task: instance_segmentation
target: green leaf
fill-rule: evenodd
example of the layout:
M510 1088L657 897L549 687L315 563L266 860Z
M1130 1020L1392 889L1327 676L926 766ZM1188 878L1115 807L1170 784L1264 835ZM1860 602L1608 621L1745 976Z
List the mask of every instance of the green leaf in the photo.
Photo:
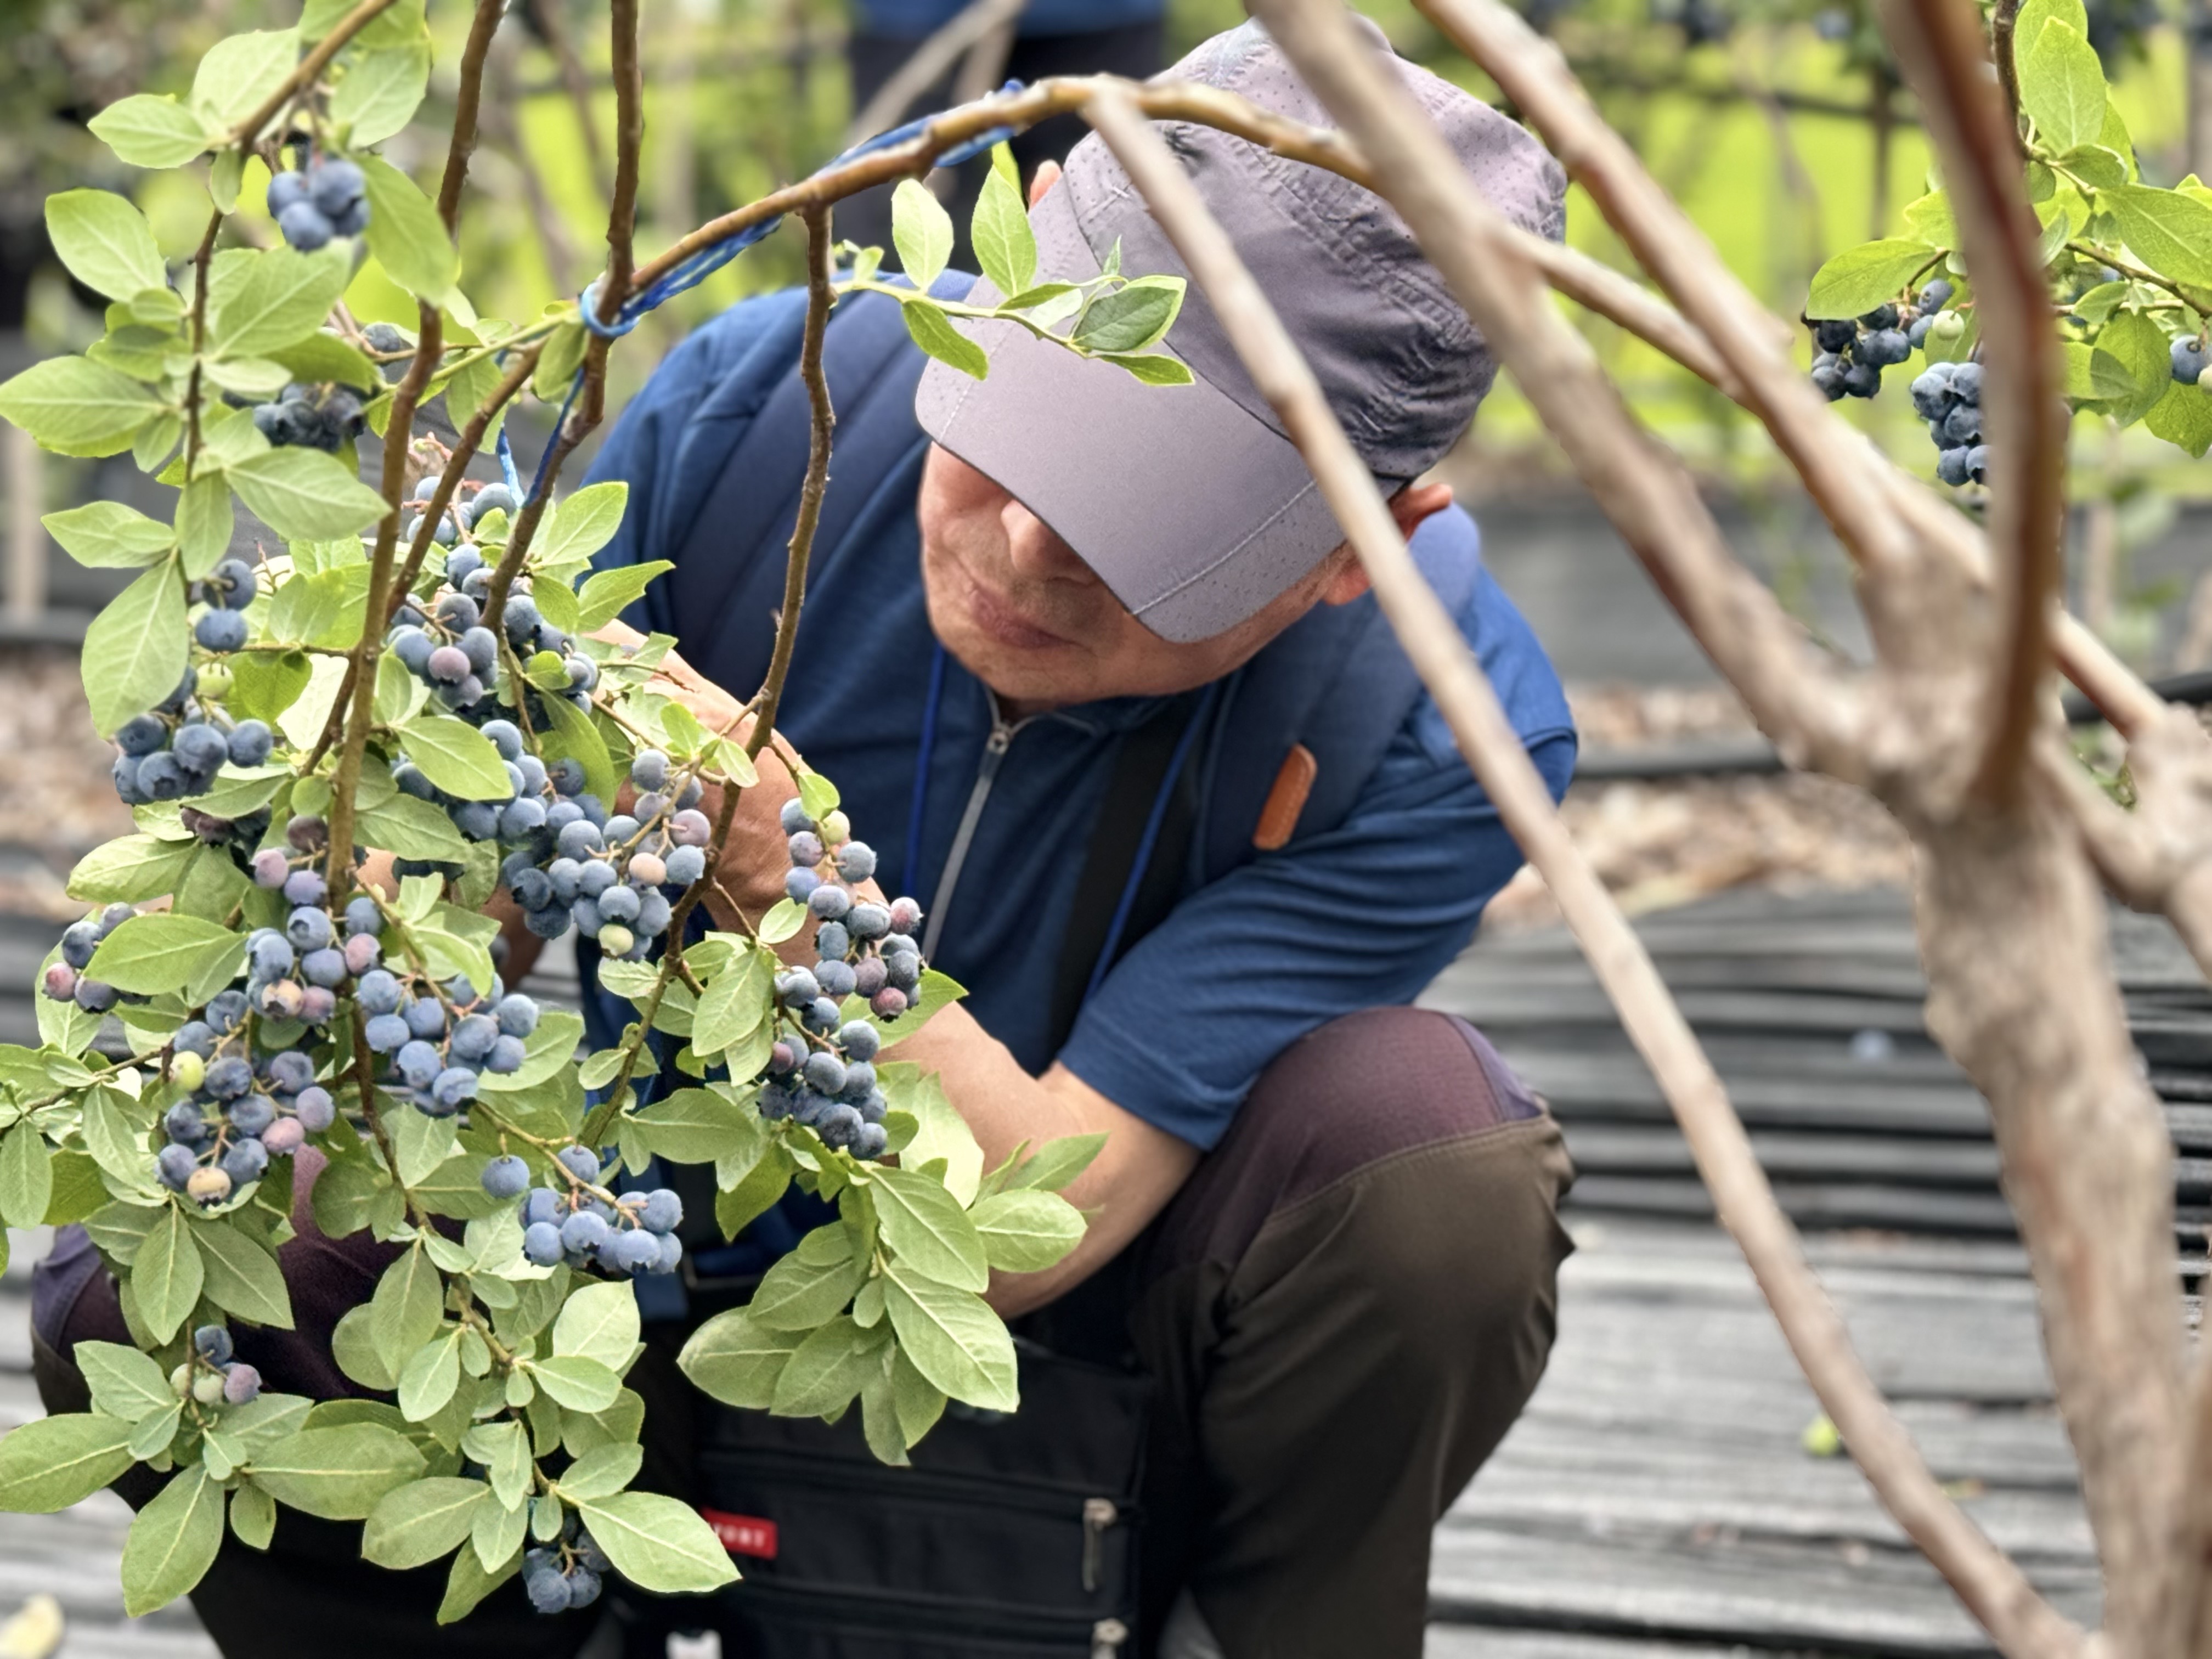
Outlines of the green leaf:
M685 1343L678 1359L679 1368L696 1386L725 1405L748 1409L766 1409L774 1399L777 1379L786 1361L799 1345L799 1338L789 1333L770 1330L758 1324L744 1308L718 1313L701 1325Z
M966 1121L951 1106L936 1074L924 1074L906 1061L878 1066L878 1075L892 1110L904 1110L917 1119L917 1132L901 1153L902 1164L915 1170L941 1158L946 1165L941 1184L963 1206L974 1200L982 1174L982 1152Z
M842 1411L858 1394L866 1376L865 1352L875 1346L874 1340L848 1316L842 1314L806 1336L781 1370L770 1409L775 1415L801 1417L830 1416ZM876 1364L882 1364L880 1350L876 1351Z
M588 485L574 492L552 510L532 551L532 564L538 568L556 568L582 562L605 547L619 530L626 508L629 487L625 481L611 481Z
M981 381L988 376L988 360L982 349L957 331L942 313L923 298L903 301L901 313L912 339L926 354Z
M1013 1272L1036 1272L1054 1266L1077 1246L1085 1230L1082 1216L1071 1204L1052 1193L1017 1189L980 1200L969 1215L992 1268Z
M918 1372L902 1348L894 1352L891 1376L895 1408L902 1440L909 1447L918 1443L939 1419L947 1402L948 1395Z
M439 1626L453 1623L466 1616L489 1595L517 1571L521 1558L520 1551L495 1573L484 1571L474 1549L461 1551L456 1555L436 1617Z
M746 1310L756 1324L764 1328L786 1331L811 1330L842 1311L866 1275L866 1264L848 1256L827 1265L811 1265L794 1252L779 1259L763 1277ZM817 1231L841 1237L842 1229L834 1225Z
M210 471L191 479L182 489L178 504L175 531L181 557L182 574L193 580L204 578L227 554L234 528L235 517L230 490L224 473Z
M470 848L442 809L412 796L402 794L374 808L363 811L357 820L359 836L363 843L398 856L438 862L460 862L466 859Z
M553 731L541 735L542 753L549 758L573 757L584 766L586 778L586 789L604 801L613 801L621 783L605 743L588 714L561 696L542 700L552 722Z
M184 625L184 585L177 578L176 562L167 559L136 577L84 630L84 665L91 670L84 682L84 694L93 708L93 724L102 737L170 695L183 678L191 636ZM126 983L126 992L143 988Z
M560 402L582 362L588 345L588 332L580 324L570 323L558 327L546 338L532 378L532 389L538 397L550 402Z
M2123 313L2101 330L2092 351L2092 376L2107 414L2124 425L2142 417L2163 398L2172 386L2170 346L2162 330L2148 318L2138 313Z
M34 1125L27 1121L20 1121L0 1138L0 1216L12 1227L34 1227L43 1223L53 1187L51 1158L45 1137Z
M1854 319L1892 300L1935 255L1935 251L1922 242L1899 239L1870 242L1847 250L1825 263L1813 277L1804 314L1810 319Z
M74 560L88 568L141 568L155 561L177 542L173 530L118 501L99 501L72 509L46 514L40 522Z
M123 921L100 943L86 971L94 977L129 993L155 995L182 989L208 965L242 939L217 923L173 912L139 914Z
M267 355L287 368L292 380L311 384L338 382L358 390L375 391L384 384L374 365L365 354L337 336L319 330L283 348L270 350Z
M758 925L758 935L763 943L772 945L795 936L805 925L809 916L806 908L786 897L779 900L764 914Z
M636 1114L630 1121L650 1152L680 1164L704 1164L757 1152L770 1132L750 1103L740 1103L712 1088L690 1088L676 1091Z
M54 1415L22 1423L0 1437L0 1510L33 1514L54 1513L82 1501L120 1475L134 1461L128 1449L131 1429L129 1422L99 1413Z
M347 128L349 144L361 148L381 143L405 128L425 94L431 57L428 42L416 41L404 46L350 55L345 72L331 100L331 118Z
M247 507L288 540L325 540L355 534L383 516L386 503L336 457L312 448L291 447L267 451L232 465L227 471L228 480Z
M343 292L350 275L350 263L341 246L330 246L309 253L283 246L225 263L210 282L210 331L219 351L228 358L262 356L295 344L317 331Z
M450 715L423 714L398 727L398 735L410 760L441 789L462 799L503 801L512 797L514 787L495 746L466 722Z
M165 1208L140 1247L131 1267L130 1285L139 1316L158 1341L167 1342L190 1314L200 1294L204 1282L204 1266L198 1251L190 1235L191 1224L173 1204Z
M1139 354L1098 353L1101 361L1111 362L1121 368L1143 384L1164 386L1193 385L1194 378L1188 366L1178 358L1164 352Z
M235 125L258 107L283 84L298 60L300 40L295 28L243 33L219 40L205 52L196 70L190 102L210 120L225 126Z
M864 1437L872 1454L881 1462L894 1468L908 1466L908 1447L897 1414L896 1388L890 1370L890 1352L878 1349L866 1364L860 1397Z
M718 1191L715 1201L715 1220L725 1238L729 1238L779 1201L798 1166L781 1141L773 1141L762 1158L732 1188Z
M120 1344L81 1340L75 1344L71 1353L88 1387L94 1412L126 1423L134 1423L154 1412L163 1410L178 1402L161 1367L151 1358L134 1347Z
M520 1505L531 1489L532 1462L527 1427L520 1419L509 1419L479 1425L463 1437L463 1455L484 1468L496 1504L504 1510Z
M255 1456L250 1473L277 1501L327 1520L365 1520L386 1493L422 1476L425 1467L422 1455L406 1437L383 1425L366 1422L302 1430L287 1436Z
M237 1226L225 1220L195 1230L205 1273L204 1293L219 1306L255 1324L282 1329L293 1329L293 1315L283 1274L273 1255Z
M639 1342L641 1324L635 1291L629 1282L589 1284L571 1293L554 1326L551 1351L557 1356L583 1358L598 1360L618 1377L628 1368Z
M82 357L60 356L37 362L0 386L0 416L23 428L46 448L75 456L94 457L115 453L130 447L133 434L163 407L154 393L125 374Z
M503 1505L495 1500L480 1506L475 1515L471 1529L472 1552L486 1571L495 1570L521 1548L529 1518L528 1511L519 1498L513 1505Z
M1021 294L1033 283L1036 267L1036 245L1007 145L994 147L992 168L984 184L971 220L971 240L983 275L1003 297Z
M275 1501L264 1490L249 1480L243 1480L232 1493L229 1515L231 1531L240 1542L255 1550L266 1551L272 1539L276 1514Z
M924 1377L957 1400L987 1408L1010 1411L1018 1407L1018 1373L1011 1337L996 1314L976 1294L935 1282L894 1259L886 1273L886 1306L902 1350Z
M606 1410L621 1391L620 1378L614 1370L599 1360L580 1356L549 1358L532 1364L530 1371L543 1390L556 1402L572 1411L592 1413Z
M921 182L908 178L895 189L892 200L893 238L904 274L918 290L927 291L948 266L956 235L950 215Z
M49 196L45 209L47 232L55 252L70 271L88 288L113 300L126 301L144 289L166 288L167 275L158 246L144 215L124 196L106 190L78 189Z
M2153 270L2174 281L2212 289L2212 206L2186 194L2137 185L2100 191L2098 204L2115 216L2130 248Z
M88 123L90 129L125 163L146 168L166 168L179 166L204 152L212 137L203 118L170 97L137 94L112 103Z
M120 1571L126 1613L137 1618L158 1609L194 1588L214 1562L223 1536L224 1488L198 1464L180 1470L135 1517L125 1543Z
M460 259L434 207L411 179L380 157L363 155L356 158L364 171L371 216L366 235L370 251L394 282L420 299L442 305L458 277Z
M362 1557L383 1567L399 1571L422 1565L446 1555L467 1538L477 1511L488 1494L483 1481L454 1477L428 1477L398 1486L386 1493L371 1511L362 1535Z
M1059 1138L1046 1143L1016 1171L1006 1184L1009 1190L1025 1188L1059 1192L1073 1182L1091 1164L1106 1143L1107 1136L1103 1133Z
M592 1537L624 1577L641 1589L663 1594L704 1592L737 1580L738 1575L717 1536L694 1509L679 1500L659 1494L632 1492L581 1504L579 1508Z
M708 981L694 1013L692 1036L694 1048L702 1054L717 1054L748 1036L767 1018L775 992L769 971L758 953L748 950L727 969Z
M643 1455L641 1445L631 1443L603 1446L584 1455L558 1478L562 1491L573 1500L605 1498L624 1489L641 1468Z
M2212 397L2198 387L2173 383L2144 418L2145 428L2154 434L2184 449L2195 459L2202 459L2212 445Z
M2039 149L2055 156L2099 139L2104 126L2107 94L2100 62L2081 32L2055 17L2046 17L2024 54L2015 54L2021 107L2034 124ZM2015 41L2027 38L2015 33Z
M1180 311L1185 290L1181 279L1149 278L1099 296L1083 313L1072 342L1085 352L1122 355L1145 351L1165 337Z
M988 1266L982 1241L961 1206L939 1181L905 1168L886 1165L877 1170L870 1187L885 1244L915 1271L945 1284L979 1291L988 1285Z
M578 595L579 612L578 630L589 633L606 625L643 593L652 580L663 572L675 568L672 561L657 560L620 566L596 573L584 585Z

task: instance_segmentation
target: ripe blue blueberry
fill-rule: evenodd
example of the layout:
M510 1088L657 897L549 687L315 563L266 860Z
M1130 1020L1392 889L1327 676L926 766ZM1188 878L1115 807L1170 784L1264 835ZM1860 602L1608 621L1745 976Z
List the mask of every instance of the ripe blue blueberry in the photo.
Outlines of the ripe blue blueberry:
M470 1061L480 1060L488 1054L499 1033L495 1020L484 1014L473 1012L463 1016L453 1026L451 1041L452 1052L457 1060Z
M597 1182L600 1171L599 1159L593 1152L579 1145L562 1148L556 1156L562 1165L580 1182Z
M641 750L634 757L629 774L631 782L641 792L659 792L665 787L669 773L669 757L665 752L653 749Z
M204 1090L214 1099L227 1102L241 1097L252 1086L252 1069L242 1057L226 1054L208 1064L203 1084Z
M822 884L820 877L811 868L794 868L787 872L786 882L786 896L795 902L806 902L815 890Z
M334 933L328 914L319 908L303 906L292 911L285 924L285 938L296 951L305 951L318 950L329 944Z
M520 1197L531 1186L528 1165L519 1157L508 1154L495 1158L486 1165L479 1178L483 1189L489 1196L503 1200Z
M2172 377L2178 382L2191 385L2198 384L2208 362L2207 348L2203 339L2197 337L2185 337L2173 341L2170 349L2170 358Z
M465 1102L475 1097L477 1086L477 1073L464 1066L455 1066L441 1070L434 1079L428 1092L430 1100L441 1115L458 1110Z
M411 1088L422 1089L429 1087L443 1069L443 1060L438 1050L428 1042L417 1038L404 1044L398 1052L396 1063L403 1079Z
M483 1062L484 1070L496 1074L506 1075L520 1071L527 1059L527 1051L521 1039L502 1035L496 1038Z
M855 1020L841 1026L836 1040L849 1058L855 1061L872 1061L879 1051L881 1038L876 1029L866 1021Z
M683 1216L683 1207L680 1197L673 1190L663 1188L652 1190L640 1212L641 1224L653 1233L667 1233L680 1224Z
M273 734L266 724L258 720L249 719L240 723L230 734L228 745L228 757L232 764L242 767L258 767L267 761L273 748Z
M522 1248L527 1259L536 1265L548 1267L558 1264L564 1254L561 1230L550 1221L538 1221L526 1227Z
M853 898L849 890L835 883L824 883L813 890L806 900L808 908L813 915L828 921L840 921L848 915L853 906ZM832 953L825 951L825 954L842 954L842 951Z
M401 1010L411 1033L417 1038L434 1042L442 1038L445 1033L447 1022L444 1008L434 996L423 995L410 999Z
M251 1136L259 1136L275 1120L275 1108L267 1096L249 1093L233 1103L227 1115L234 1127L241 1133Z
M336 1108L332 1097L320 1085L313 1085L299 1092L294 1102L295 1115L301 1127L308 1133L320 1133L331 1127L335 1120Z
M672 849L665 860L667 880L672 884L687 887L699 881L705 873L705 854L699 847L680 844Z
M561 1225L561 1241L565 1249L573 1254L585 1255L596 1252L610 1237L611 1231L606 1224L597 1213L580 1212L568 1217Z
M529 997L516 993L506 996L496 1007L495 1015L500 1030L504 1034L526 1038L535 1030L540 1012L537 1004Z
M364 1036L372 1052L380 1054L392 1053L406 1045L410 1040L410 1033L405 1021L394 1013L387 1012L373 1015L364 1025Z
M162 1148L155 1160L157 1175L164 1185L175 1191L182 1191L187 1181L198 1167L197 1158L190 1146L173 1143Z

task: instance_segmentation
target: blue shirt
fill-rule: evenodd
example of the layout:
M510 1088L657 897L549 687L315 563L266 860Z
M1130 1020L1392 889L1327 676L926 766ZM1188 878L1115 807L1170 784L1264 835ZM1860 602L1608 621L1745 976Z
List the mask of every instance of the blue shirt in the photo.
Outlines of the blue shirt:
M927 621L914 501L927 443L917 425L896 461L865 477L832 454L831 486L869 504L834 545L817 545L780 725L811 763L838 786L856 835L878 849L881 885L920 898L939 932L932 962L969 988L968 1008L1034 1074L1056 1060L1123 1109L1203 1150L1220 1139L1259 1072L1306 1031L1358 1008L1409 1002L1471 939L1484 905L1518 868L1522 858L1425 695L1390 738L1342 820L1218 869L1206 868L1202 820L1173 911L1114 965L1085 1000L1066 1043L1054 1047L1050 994L1086 850L1124 736L1161 709L1157 699L1121 697L1066 708L1007 727L985 687L939 647ZM702 478L699 456L716 453L715 423L756 413L790 363L757 347L793 312L788 294L744 301L684 343L625 410L592 471L632 485L625 526L596 562L722 557L712 504L718 488L795 497L799 476ZM1572 771L1575 737L1559 681L1528 625L1486 572L1476 571L1455 617L1556 798ZM630 613L635 625L672 634L691 665L740 697L750 694L727 644L733 620L671 573ZM1474 561L1474 522L1455 507L1424 524L1416 541ZM943 878L962 818L981 798L969 852L950 893Z

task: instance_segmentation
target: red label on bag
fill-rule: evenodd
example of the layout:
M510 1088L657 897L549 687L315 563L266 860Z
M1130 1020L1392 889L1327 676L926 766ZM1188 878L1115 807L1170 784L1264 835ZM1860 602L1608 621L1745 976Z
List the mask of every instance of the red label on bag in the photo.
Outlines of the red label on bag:
M776 1522L764 1518L739 1515L702 1507L699 1511L729 1553L773 1560L778 1554L778 1530Z

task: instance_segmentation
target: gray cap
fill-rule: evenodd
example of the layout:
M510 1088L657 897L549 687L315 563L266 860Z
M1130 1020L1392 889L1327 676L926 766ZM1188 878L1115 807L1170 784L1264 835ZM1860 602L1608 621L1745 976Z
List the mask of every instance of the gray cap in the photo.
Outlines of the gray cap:
M1243 368L1207 300L1194 283L1166 343L1198 377L1188 387L1144 386L1121 369L1038 341L1012 323L960 325L989 356L990 374L980 383L939 362L928 365L916 396L916 416L929 436L1008 490L1060 535L1149 629L1173 642L1209 638L1249 618L1312 570L1344 538L1285 431ZM1210 127L1176 122L1157 124L1306 355L1357 451L1388 489L1421 474L1457 441L1492 383L1496 368L1480 337L1393 209L1360 185ZM1062 178L1030 216L1038 244L1038 282L1094 278L1118 240L1127 273L1188 275L1118 161L1095 133L1074 147ZM1517 225L1556 240L1563 233L1565 173L1522 127L1427 70L1392 58L1404 86L1443 132L1480 191ZM1161 77L1222 88L1299 122L1327 126L1330 117L1256 21L1211 39ZM981 283L975 302L992 303L996 291Z

